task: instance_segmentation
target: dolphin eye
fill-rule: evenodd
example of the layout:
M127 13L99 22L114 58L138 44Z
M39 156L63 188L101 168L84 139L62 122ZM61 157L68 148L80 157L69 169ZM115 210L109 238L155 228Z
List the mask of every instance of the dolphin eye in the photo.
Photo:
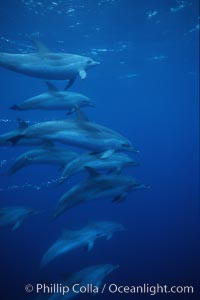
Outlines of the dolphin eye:
M87 62L88 64L92 64L92 60L88 60Z

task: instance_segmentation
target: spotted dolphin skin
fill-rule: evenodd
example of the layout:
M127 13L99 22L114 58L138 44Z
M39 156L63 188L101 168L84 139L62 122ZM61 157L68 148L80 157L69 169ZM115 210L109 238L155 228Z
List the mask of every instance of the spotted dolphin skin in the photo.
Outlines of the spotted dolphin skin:
M79 75L81 79L86 79L86 71L92 67L98 65L99 63L88 57L73 54L63 53L53 53L48 49L41 43L37 41L34 41L35 46L37 47L38 51L37 53L21 54L16 54L0 53L0 66L13 71L27 75L33 77L42 78L48 80L69 80L68 88L71 84L72 85L78 75Z
M94 243L96 239L106 237L108 241L111 238L114 232L120 231L124 231L125 229L121 224L105 221L101 221L103 222L98 222L92 223L86 226L79 230L65 230L62 235L62 237L57 240L47 251L43 256L41 262L41 267L45 266L54 259L59 256L67 253L72 250L82 247L87 247L89 251L93 249Z
M8 171L7 175L11 175L17 172L23 168L31 165L38 164L44 164L59 165L57 166L63 167L72 160L76 158L78 154L72 151L67 150L59 147L49 146L45 146L41 147L38 147L24 153L18 157Z
M72 92L69 92L65 90L63 91L59 91L52 83L48 82L47 81L48 88L48 92L38 95L27 100L20 104L11 106L10 108L14 110L26 111L27 110L64 110L68 112L68 114L69 114L75 111L75 109L82 107L93 107L95 106L93 102L87 97L81 94Z
M0 228L3 227L11 227L12 229L12 231L14 231L20 227L24 221L26 219L32 215L38 214L39 213L34 210L29 208L23 207L5 207L0 209Z
M105 264L101 264L103 265L96 265L87 267L79 271L74 273L70 276L68 275L66 281L65 279L62 283L63 286L69 286L70 288L69 292L64 295L64 296L58 293L55 293L48 298L46 299L51 300L66 300L71 299L81 294L80 291L80 287L82 286L87 287L88 285L92 286L95 290L93 292L93 296L95 293L100 293L100 289L105 278L107 276L115 270L119 268L119 265Z
M120 202L126 199L130 191L137 189L149 188L150 187L140 183L135 179L131 177L115 174L102 174L98 173L93 169L89 167L86 167L89 173L89 177L80 183L74 186L63 195L58 202L53 216L53 220L59 216L69 209L81 204L97 199L107 197L112 198L114 202Z

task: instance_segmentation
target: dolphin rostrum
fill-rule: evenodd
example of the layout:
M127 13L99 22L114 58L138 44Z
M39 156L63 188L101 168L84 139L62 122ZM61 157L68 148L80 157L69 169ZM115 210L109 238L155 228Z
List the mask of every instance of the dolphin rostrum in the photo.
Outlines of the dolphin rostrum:
M48 80L70 80L67 88L72 85L78 74L81 79L85 79L87 74L86 75L86 70L94 66L99 64L99 63L88 57L73 54L63 53L53 53L48 49L41 43L37 41L34 41L35 46L37 47L38 51L37 53L19 54L0 53L0 66L13 71L27 75L33 77L42 78Z
M23 207L16 207L12 206L14 207L4 207L0 209L0 227L12 227L12 231L16 230L17 229L21 226L25 219L26 219L32 215L38 214L39 213L34 210L29 208Z
M138 165L138 163L130 157L124 153L114 153L110 156L106 158L101 158L100 154L84 153L83 154L78 156L67 164L66 165L60 178L59 181L61 183L68 179L70 177L81 171L86 171L85 167L90 167L96 170L109 170L110 172L121 173L122 168L123 168L130 165Z
M80 204L85 203L91 201L95 199L106 197L112 197L114 202L121 202L127 198L128 194L131 190L136 189L148 188L150 187L140 183L135 179L131 177L113 174L100 174L95 170L89 167L86 167L89 173L89 177L80 183L74 186L63 195L58 202L52 219L58 218L57 217L62 214L67 210Z
M19 110L23 111L28 110L64 110L68 112L68 114L69 114L75 111L75 109L82 107L88 107L86 106L94 107L94 103L87 97L81 94L72 92L69 92L65 90L63 91L59 91L52 83L48 82L47 81L48 88L48 92L38 95L27 100L20 104L11 106L10 108L14 110Z
M65 230L62 235L62 237L57 240L47 251L43 256L41 262L41 267L43 267L60 255L67 253L72 250L81 247L87 247L89 252L93 247L94 243L96 239L106 237L108 241L111 238L114 232L120 231L124 231L125 229L121 224L105 221L101 221L103 222L98 222L92 223L86 226L79 230Z
M61 167L63 167L72 160L76 158L78 154L72 151L67 150L63 148L51 146L45 146L41 147L35 148L24 153L18 157L8 171L8 175L11 175L23 168L34 164L50 164L57 165Z

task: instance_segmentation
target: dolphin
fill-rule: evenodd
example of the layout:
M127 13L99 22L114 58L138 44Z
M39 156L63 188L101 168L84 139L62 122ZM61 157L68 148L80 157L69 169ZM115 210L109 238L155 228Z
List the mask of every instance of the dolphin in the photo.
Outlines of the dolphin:
M32 215L38 214L39 213L34 210L29 208L23 207L5 207L0 209L0 227L12 227L12 231L14 231L20 227L24 221L26 219Z
M67 210L78 205L100 198L108 197L112 197L114 202L122 202L127 198L128 194L131 190L136 189L148 188L150 187L140 183L135 179L131 177L114 174L100 174L95 170L89 167L85 167L89 173L89 177L80 183L74 186L63 195L58 202L55 211L53 215L53 219L55 219L62 214Z
M120 231L124 231L125 229L121 224L105 221L101 221L103 222L98 222L92 223L86 226L79 230L64 230L62 237L57 240L47 251L43 256L41 262L41 267L45 266L57 257L70 251L77 248L86 246L89 252L93 247L96 239L106 237L108 241L111 238L114 232Z
M68 115L69 114L75 111L75 108L85 107L90 106L90 107L94 107L94 103L87 97L81 94L72 92L69 92L65 90L63 91L59 91L52 83L48 82L47 81L48 88L48 92L39 95L31 98L27 100L20 104L11 106L10 108L14 110L19 110L23 111L28 110L64 110L68 111Z
M9 146L12 144L8 141L18 135L20 135L23 131L23 130L29 126L28 122L25 122L25 121L21 119L17 119L18 123L19 124L17 129L4 133L0 135L0 146ZM46 144L51 144L52 146L52 142L49 141L44 143L44 140L39 139L41 138L38 138L29 140L25 139L21 139L17 145L22 146L30 146Z
M67 179L77 173L81 171L85 171L85 167L90 167L96 170L109 170L119 174L124 167L131 165L138 165L138 163L130 157L124 153L114 153L110 156L106 158L100 158L102 157L98 154L95 155L91 153L82 153L84 154L78 156L67 164L66 165L64 169L60 179L59 180L60 183L64 182Z
M48 80L70 80L67 88L71 86L75 80L78 75L79 75L81 79L85 79L87 75L86 71L92 67L98 65L99 63L88 57L73 54L63 53L53 53L48 49L43 44L38 41L33 41L38 51L37 53L19 54L0 53L0 66L13 71L27 75L33 77L42 78Z
M120 134L110 129L100 125L93 123L89 122L88 120L83 118L83 114L80 117L78 113L77 119L50 121L35 124L29 127L22 131L14 137L8 139L13 145L17 143L22 139L42 139L45 141L49 141L58 142L69 145L91 150L98 153L102 152L102 159L110 156L116 151L129 151L138 152L138 150L134 148L129 140L124 137Z
M18 157L8 171L8 175L11 175L23 168L34 164L51 164L60 166L61 168L63 167L72 160L76 158L78 155L77 153L61 148L52 146L46 147L48 146L45 146L41 147L35 148L24 153Z
M87 287L89 284L94 288L95 288L96 293L100 293L100 289L102 285L102 283L105 277L109 275L110 273L119 268L119 265L105 264L101 264L103 265L96 265L87 267L79 271L74 273L70 276L66 276L68 277L62 282L62 286L67 286L70 288L69 292L64 295L58 294L60 293L55 293L48 298L48 300L67 300L75 297L81 294L76 292L81 286Z

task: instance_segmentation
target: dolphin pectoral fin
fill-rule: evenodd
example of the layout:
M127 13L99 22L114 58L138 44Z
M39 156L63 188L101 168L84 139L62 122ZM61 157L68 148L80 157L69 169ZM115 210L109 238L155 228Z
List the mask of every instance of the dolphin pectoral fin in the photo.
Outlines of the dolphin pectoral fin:
M13 231L17 230L21 225L22 223L22 221L17 221L12 228L12 232Z
M94 241L89 241L88 244L88 251L91 251L92 250L94 245Z
M125 192L115 197L112 202L114 202L118 203L122 202L127 198L128 194L129 193L125 193Z
M33 39L32 41L35 46L37 49L39 54L44 54L52 52L43 44L37 40Z
M56 92L59 90L55 87L57 86L54 86L51 82L47 81L46 80L46 84L48 88L49 93L50 92Z
M79 73L79 75L81 79L82 80L86 78L87 74L85 70L80 70Z
M115 150L114 149L110 149L108 150L104 151L106 152L101 153L100 158L100 159L104 159L108 158L114 154Z
M70 88L73 84L74 83L76 78L74 78L70 80L69 81L66 86L64 90L66 90Z
M100 175L100 173L99 173L94 169L88 166L83 167L88 171L90 177L96 177Z

